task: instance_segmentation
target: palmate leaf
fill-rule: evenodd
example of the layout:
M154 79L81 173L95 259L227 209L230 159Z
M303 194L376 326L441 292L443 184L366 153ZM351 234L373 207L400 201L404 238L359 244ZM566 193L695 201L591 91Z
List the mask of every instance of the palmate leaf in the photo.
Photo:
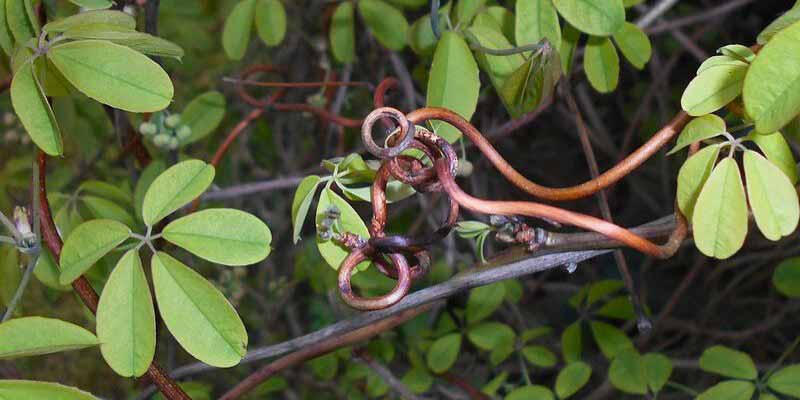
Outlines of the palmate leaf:
M450 369L457 359L460 351L462 338L461 333L452 333L438 339L432 344L427 353L427 364L431 371L435 373L442 373Z
M60 400L98 400L93 395L75 388L54 383L38 381L10 380L0 380L0 398L15 399L37 399Z
M26 62L15 71L10 90L12 104L17 115L34 143L46 153L52 156L57 156L63 154L63 145L57 122L52 109L46 99L41 85L34 72L34 66L32 62Z
M293 199L291 213L293 228L293 242L296 243L300 241L300 235L312 201L321 180L320 176L312 175L303 179L298 186Z
M676 198L678 206L682 213L690 219L693 217L697 199L715 165L720 149L721 145L714 145L705 147L692 156L687 159L681 167L678 174L678 181L677 194Z
M635 349L629 349L622 352L613 359L609 368L608 376L611 383L618 389L626 393L645 395L648 389L642 357Z
M332 53L335 59L342 63L350 63L354 61L356 57L355 50L355 19L353 3L349 2L341 2L337 7L331 19L329 38Z
M625 20L625 11L623 5L622 0L552 0L559 13L567 22L576 28L584 32L594 36L610 36L617 32L622 26Z
M748 199L758 228L766 238L774 241L790 234L796 229L800 218L800 207L797 192L794 186L787 176L777 167L761 155L753 151L747 150L744 155L744 167L747 184Z
M744 189L738 167L732 158L725 158L715 167L700 193L697 199L692 220L694 238L697 247L703 254L720 259L728 258L738 251L744 243L748 227L747 221L748 215Z
M318 224L325 218L329 209L334 208L340 213L339 221L334 226L333 230L337 233L341 233L348 232L356 234L364 238L370 238L369 231L359 215L352 207L349 203L329 188L325 188L319 197L315 220ZM347 257L349 251L331 240L324 240L318 236L316 240L318 250L328 264L334 269L338 269L342 262ZM359 264L358 270L364 270L369 266L369 262L366 261Z
M700 367L705 371L717 374L726 377L738 379L751 380L755 379L758 374L757 370L751 357L746 353L718 345L709 348L704 351L699 361Z
M442 32L442 36L437 46L434 55L427 87L427 105L431 107L442 107L452 110L467 120L471 118L476 108L479 95L480 84L478 67L469 48L463 38L456 33L451 31ZM436 133L452 143L462 135L459 131L450 125L442 122L434 122L432 125Z
M553 47L557 49L561 44L561 30L557 12L551 0L531 0L517 2L515 8L516 21L515 26L515 39L517 46L521 46L537 43L546 37Z
M233 9L226 19L223 30L222 39L223 49L230 60L241 60L244 56L249 44L254 19L257 0L241 0Z
M68 81L80 91L89 97L109 106L132 112L154 112L168 107L173 97L174 89L171 80L165 71L151 59L128 47L101 40L82 40L54 46L48 52L48 57Z
M224 118L226 111L227 104L224 95L217 91L209 91L197 96L186 106L181 114L183 123L191 128L192 133L189 137L182 139L181 143L185 145L201 140L217 129Z
M555 391L559 399L566 399L579 391L584 386L588 383L592 373L592 369L590 365L580 361L575 361L569 363L561 370L557 376L555 384Z
M142 214L145 224L152 226L159 221L176 210L190 202L202 194L209 187L215 176L215 170L213 166L200 160L186 160L171 167L158 176L149 187L143 199Z
M237 365L245 354L248 341L247 333L241 320L233 307L215 287L195 271L163 252L159 252L153 255L151 262L154 289L161 316L170 332L185 350L200 361L216 367L225 368Z
M790 122L800 111L800 66L797 62L797 55L800 50L800 22L797 22L778 33L761 49L758 55L752 63L744 81L743 98L747 114L755 122L756 130L761 133L771 133L779 130Z
M588 79L593 88L602 93L608 93L614 91L618 85L620 68L619 61L619 57L616 49L610 39L599 37L591 37L587 43L584 58L584 68Z
M366 25L378 41L387 48L398 51L403 49L406 44L406 36L409 25L402 12L396 8L382 0L360 0L357 4L358 10Z
M155 314L149 288L139 255L137 250L129 250L119 261L110 275L101 295L97 310L97 336L101 343L100 350L105 360L116 373L124 377L138 377L143 375L147 370L154 357L156 344L156 329Z
M673 366L671 359L664 355L659 353L648 353L642 357L645 376L649 387L652 392L657 393L664 387L672 373Z
M136 30L136 21L133 16L124 12L111 10L105 10L101 11L92 11L79 13L65 18L53 21L47 24L42 28L45 32L52 33L61 33L74 28L83 27L103 27L109 30L132 31Z
M98 345L98 340L95 335L85 329L71 323L56 319L37 317L22 317L8 320L0 325L0 359L7 359L40 355L80 349Z
M162 231L164 239L187 250L200 257L215 263L232 266L239 266L255 264L265 259L270 254L271 233L266 224L256 217L248 213L233 209L208 209L187 215L168 224Z
M598 321L591 321L589 325L593 334L596 343L606 358L610 360L614 358L624 351L633 348L633 344L623 331L607 323Z
M64 285L71 283L90 268L99 260L120 244L130 237L131 229L120 222L104 219L94 220L83 223L73 230L64 243L59 263L62 269L59 282Z
M699 116L711 113L720 109L738 97L742 92L748 68L746 64L741 65L722 65L704 70L689 83L681 99L682 108L690 115Z
M286 12L281 0L258 0L255 13L255 24L257 32L263 43L270 47L279 45L283 40L286 33Z

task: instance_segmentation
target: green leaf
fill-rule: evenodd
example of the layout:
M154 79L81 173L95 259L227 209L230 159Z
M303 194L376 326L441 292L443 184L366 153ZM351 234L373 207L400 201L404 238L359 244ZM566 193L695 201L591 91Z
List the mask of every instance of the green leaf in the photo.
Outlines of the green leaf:
M426 14L414 22L410 27L407 33L407 41L412 50L419 55L429 55L433 54L439 39L434 34L431 25L431 21L430 14ZM449 2L439 9L440 21L444 20L449 14L451 2ZM476 24L479 18L475 18Z
M775 35L761 50L751 65L744 82L743 99L748 116L752 118L755 123L757 132L768 133L776 131L789 123L800 111L800 65L796 62L798 52L800 52L800 22L794 24Z
M652 54L652 45L647 35L633 23L625 22L620 30L613 35L614 40L625 58L636 68L641 71L650 59Z
M779 370L770 376L767 382L768 387L781 394L798 398L800 395L800 364L793 364Z
M11 100L15 112L34 143L46 153L52 156L57 156L63 154L63 145L58 125L50 105L46 99L41 84L34 73L33 63L27 62L18 69L14 75L10 89Z
M515 30L516 28L515 15L506 8L498 5L494 5L486 8L483 12L479 13L473 21L473 25L486 24L490 26L497 26L507 39L515 42Z
M553 329L548 326L542 326L534 328L527 329L520 334L520 342L523 344L536 339L543 336L550 335Z
M6 4L8 0L0 0L0 46L6 54L6 55L11 56L14 51L14 38L7 21L6 14Z
M159 65L147 57L127 47L102 40L84 40L53 46L48 53L48 57L71 84L89 97L109 106L132 112L154 112L166 108L172 100L174 89L170 78Z
M727 130L725 122L722 118L714 114L708 114L693 119L685 126L677 140L676 145L666 155L671 155L692 144L692 143L723 135Z
M142 210L145 194L154 180L162 173L166 170L166 165L161 160L155 160L150 163L141 173L134 190L134 208L137 218L142 218Z
M467 333L468 339L478 348L484 350L492 350L498 347L506 347L513 344L516 336L512 328L504 324L496 322L485 322L478 325L471 327Z
M480 9L486 5L487 0L459 0L456 4L453 14L453 24L456 25L468 26Z
M618 291L624 287L624 284L619 280L603 280L594 283L590 286L585 305L590 306L609 295Z
M750 63L754 60L755 54L750 48L743 45L737 44L730 45L726 45L717 50L718 53L743 62Z
M743 67L747 68L749 64L738 59L723 55L718 56L713 56L707 59L701 64L696 73L698 75L709 69L720 66L724 66Z
M564 360L569 363L572 362L576 362L580 360L582 351L582 326L580 321L575 321L563 330L561 337L561 346Z
M752 397L756 389L753 383L744 381L723 381L705 391L696 397L696 400L750 400Z
M738 166L733 158L725 158L715 167L700 193L697 199L692 219L693 231L696 246L703 254L720 259L728 258L737 252L743 245L748 230L748 213L744 190Z
M100 342L100 350L105 360L116 373L124 377L138 377L143 375L147 370L154 357L156 344L156 331L155 314L148 284L137 249L129 250L120 259L105 284L97 309L97 335Z
M148 226L152 226L165 217L198 197L209 187L215 176L215 170L213 166L200 160L187 160L174 165L165 171L154 180L148 189L143 200L142 211L143 220Z
M539 385L530 385L517 388L508 394L503 400L554 400L555 398L552 392L547 387Z
M505 286L501 281L493 284L482 286L471 290L467 301L466 312L466 319L469 324L475 323L489 316L499 308L503 301L505 293Z
M60 291L71 291L72 287L68 285L62 285L59 280L60 272L55 260L50 251L46 249L42 249L37 261L34 271L34 276L42 283L49 288Z
M324 381L328 381L334 378L337 375L338 359L335 353L327 353L329 354L312 359L308 363L314 375L318 378Z
M617 32L622 26L625 21L625 11L623 5L622 0L552 0L559 13L565 20L578 29L586 33L596 36L609 36Z
M555 384L555 391L559 399L566 399L576 393L588 383L592 373L592 367L584 362L576 361L567 364L558 374Z
M60 400L98 400L89 393L70 387L54 383L38 381L8 380L0 380L0 398L15 399L37 399Z
M115 201L119 204L126 205L132 201L132 199L130 191L105 182L93 180L85 181L78 187L78 192L87 192L111 200Z
M188 137L182 140L181 144L189 144L201 140L217 129L224 118L226 111L226 100L223 94L217 91L208 91L196 97L186 106L181 114L182 123L191 128L192 134Z
M503 371L481 388L481 392L490 396L494 398L498 391L506 382L508 378L509 374L507 371Z
M790 180L780 169L758 153L749 150L744 153L744 167L747 184L747 193L750 206L759 229L766 238L775 241L794 232L800 218L800 206L796 189Z
M432 375L424 368L415 368L410 369L402 378L401 381L412 393L419 394L427 392L433 384L434 380Z
M61 273L59 281L63 285L71 283L90 268L94 264L124 241L130 237L131 229L120 222L104 219L99 219L83 223L73 230L64 243L60 258Z
M531 0L527 1L517 1L515 11L516 18L515 29L515 38L517 46L520 46L539 43L540 39L547 38L553 47L557 49L561 46L561 29L559 23L557 12L551 0Z
M668 381L673 369L672 362L669 358L662 354L658 353L648 353L643 356L642 359L644 371L648 386L652 392L657 393L663 388Z
M527 346L522 349L522 354L529 363L544 368L553 367L557 362L557 357L550 350L542 346Z
M537 108L547 98L552 95L556 85L561 77L561 64L556 50L549 49L542 52L524 63L507 77L499 91L500 96L513 118L517 118Z
M435 373L439 374L445 372L452 367L458 357L460 350L462 338L460 333L452 333L437 339L428 350L426 359L428 367Z
M778 33L797 22L800 21L800 7L794 7L786 12L767 26L757 37L757 43L762 45L768 42Z
M214 286L195 271L163 252L154 253L151 263L154 289L160 313L168 329L184 349L190 354L204 363L221 368L231 367L239 363L246 352L248 337L243 323L233 307L222 294Z
M595 37L591 37L587 43L584 56L584 68L588 79L591 85L600 93L608 93L614 91L618 84L620 67L618 54L611 40L607 38Z
M301 181L295 193L292 204L291 213L293 228L293 241L295 244L300 241L303 226L308 213L309 209L317 188L321 182L321 177L314 175L310 175Z
M604 356L610 360L625 350L633 348L633 344L624 332L613 326L604 322L597 321L593 321L589 324L597 344Z
M562 66L562 73L565 75L569 74L570 72L581 33L570 24L566 23L563 29L561 46L558 49Z
M135 221L129 212L112 201L103 198L92 196L82 196L81 199L83 203L97 219L108 219L123 223L128 226L132 226L135 225Z
M607 302L594 313L594 315L623 320L627 321L634 318L635 314L632 303L627 295L623 295L612 299Z
M286 32L286 11L280 0L258 0L255 12L255 24L257 32L263 43L270 47L279 45L284 39Z
M711 113L720 109L738 97L742 92L748 68L744 66L732 65L721 65L716 67L707 69L694 78L686 88L681 99L681 106L690 116L699 116Z
M265 259L270 254L271 233L266 224L252 214L234 209L209 209L196 212L171 222L162 231L164 239L202 258L215 263L232 266L241 266L255 264Z
M317 208L316 221L318 223L324 218L327 210L332 207L337 209L340 214L339 221L334 227L334 232L339 233L350 232L358 235L365 239L370 237L369 231L359 215L348 202L343 199L329 188L325 188L320 195ZM317 245L321 255L331 267L337 270L349 253L347 249L337 244L331 240L323 240L317 235ZM359 264L359 270L365 269L370 263L366 262Z
M6 15L7 23L17 43L26 43L31 38L38 38L40 29L39 22L33 9L32 0L17 0L13 1L6 1Z
M22 279L22 271L19 260L19 253L16 247L4 245L0 247L0 278L0 303L7 307L10 303L15 294Z
M179 60L184 56L184 52L182 48L176 44L167 40L145 33L134 31L125 31L110 29L104 25L90 25L71 28L63 33L63 37L70 39L87 39L106 40L116 44L128 47L140 53L156 56L170 57Z
M707 372L714 373L725 377L748 380L752 380L757 378L758 373L751 357L746 353L723 346L718 345L709 348L704 351L699 361L700 368Z
M429 77L427 89L427 107L443 107L451 110L468 120L471 118L476 108L480 90L479 70L470 50L463 38L453 31L444 31L435 51ZM448 124L441 122L433 122L432 125L436 133L452 143L456 141L461 135L460 131Z
M782 170L790 180L792 184L796 184L798 180L797 165L791 149L784 136L779 132L768 134L749 134L747 138L756 143L759 148L769 161Z
M772 281L778 291L789 297L800 297L800 258L795 257L784 260L777 266L773 274Z
M233 9L226 19L223 30L222 41L224 50L230 60L242 60L249 44L251 32L256 10L256 0L241 0Z
M636 350L629 349L618 354L611 363L608 374L610 381L614 387L626 393L643 395L647 393L647 383L642 358Z
M124 12L112 10L105 10L101 11L91 11L75 14L71 16L53 21L47 24L42 29L46 32L51 33L62 33L73 28L93 26L100 27L105 27L109 30L128 31L134 31L136 28L136 21L134 17Z
M677 203L681 212L691 220L694 214L697 199L700 193L712 171L716 162L720 149L720 145L713 145L705 147L692 156L687 159L680 169L678 174Z
M355 21L353 3L349 2L344 2L337 6L336 10L331 18L329 36L331 50L333 55L336 60L342 63L351 63L356 59L355 46ZM408 34L411 36L411 29Z
M98 340L95 335L83 328L68 322L56 319L37 317L22 317L8 320L0 325L0 359L9 359L48 354L66 351L81 349L98 345Z
M389 49L399 51L405 47L407 31L409 26L407 21L401 11L381 0L360 0L357 5L360 14L366 25L378 41L384 46Z
M70 0L70 2L79 6L80 7L91 10L105 9L110 8L114 4L112 0Z

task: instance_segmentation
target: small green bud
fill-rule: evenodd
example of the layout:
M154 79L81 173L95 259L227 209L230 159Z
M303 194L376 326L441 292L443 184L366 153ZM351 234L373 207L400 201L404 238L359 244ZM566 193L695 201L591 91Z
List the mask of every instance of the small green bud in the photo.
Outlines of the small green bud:
M179 144L179 142L178 138L174 136L170 136L168 144L168 146L170 150L174 150L178 148Z
M144 123L140 124L139 130L143 135L148 136L156 135L158 132L158 128L154 123L148 122L142 122Z
M158 147L162 148L166 148L169 144L171 136L167 134L164 133L156 135L153 139L153 143Z
M169 128L173 129L177 127L180 124L181 120L181 115L179 114L172 114L165 119L165 125Z
M181 140L185 140L186 139L192 135L192 129L188 125L184 125L177 129L176 133L177 137Z

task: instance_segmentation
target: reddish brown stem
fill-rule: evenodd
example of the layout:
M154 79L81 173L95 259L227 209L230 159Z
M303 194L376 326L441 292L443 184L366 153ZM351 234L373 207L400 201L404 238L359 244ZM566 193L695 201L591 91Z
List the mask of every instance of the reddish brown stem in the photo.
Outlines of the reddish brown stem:
M671 121L642 146L616 165L596 178L575 186L563 188L553 188L540 185L529 180L516 171L497 151L483 135L475 127L458 115L448 110L440 108L423 108L406 115L416 125L428 120L441 120L456 126L513 185L534 196L551 201L563 201L580 199L591 195L616 183L637 168L677 135L690 118L685 112L681 112Z
M46 169L47 157L45 153L38 151L39 183L40 222L42 235L45 244L52 254L55 260L59 260L63 245L55 225L47 197L46 180ZM146 373L168 400L192 400L153 360ZM95 315L99 300L98 294L91 286L85 277L81 276L72 283L74 289L88 309Z

